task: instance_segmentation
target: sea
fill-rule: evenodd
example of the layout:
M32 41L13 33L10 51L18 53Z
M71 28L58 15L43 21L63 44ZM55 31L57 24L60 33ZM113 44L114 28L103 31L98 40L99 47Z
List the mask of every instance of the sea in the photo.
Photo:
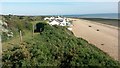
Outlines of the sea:
M120 17L120 15L119 15L116 13L105 13L101 14L79 14L67 15L62 15L66 17L70 17L83 18L98 18L109 19L119 19ZM118 18L118 17L119 17L119 18Z

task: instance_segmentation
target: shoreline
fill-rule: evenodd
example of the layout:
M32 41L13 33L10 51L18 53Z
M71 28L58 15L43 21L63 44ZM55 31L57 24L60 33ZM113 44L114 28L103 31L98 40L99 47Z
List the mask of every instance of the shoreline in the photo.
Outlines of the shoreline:
M113 26L100 23L87 20L79 19L75 19L74 17L73 26L70 27L73 29L72 31L76 37L80 37L86 40L90 43L93 44L98 48L105 52L109 55L116 60L118 60L118 31L117 27ZM71 19L73 19L72 17Z
M101 23L94 21L93 21L82 19L83 20L87 22L92 22L94 24L100 25L111 28L116 29L118 30L118 26L110 25Z
M119 19L111 19L99 18L79 18L87 21L90 21L94 23L94 22L108 26L117 27L118 27L118 23Z

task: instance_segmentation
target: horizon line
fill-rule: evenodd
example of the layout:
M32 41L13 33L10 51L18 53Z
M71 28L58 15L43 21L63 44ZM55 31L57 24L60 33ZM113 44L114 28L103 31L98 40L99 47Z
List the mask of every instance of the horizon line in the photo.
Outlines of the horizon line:
M11 13L7 14L0 14L1 15L14 15L23 16L21 15L25 16L23 15L28 16L47 16L45 15L50 16L48 15L52 16L50 15L56 15L54 16L59 15L82 15L95 14L120 14L118 13L92 13L80 14L37 14L39 15L35 14L14 14Z

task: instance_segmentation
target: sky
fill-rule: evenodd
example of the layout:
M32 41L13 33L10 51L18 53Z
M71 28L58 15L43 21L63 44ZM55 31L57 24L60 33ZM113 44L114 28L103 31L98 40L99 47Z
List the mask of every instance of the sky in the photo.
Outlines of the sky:
M120 0L1 0L1 2L118 2Z
M7 2L1 2L0 5L1 9L0 10L0 14L7 14L22 15L64 15L79 14L92 14L107 13L117 13L118 9L118 3L116 2L34 2L36 1L32 2L22 2L24 1L18 2L9 2L5 1Z

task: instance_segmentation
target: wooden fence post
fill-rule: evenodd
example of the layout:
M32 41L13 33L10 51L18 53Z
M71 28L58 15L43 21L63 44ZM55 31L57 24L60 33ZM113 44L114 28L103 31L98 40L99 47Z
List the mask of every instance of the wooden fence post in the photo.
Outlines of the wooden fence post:
M22 42L22 33L20 29L20 42Z
M32 32L32 36L34 36L34 24L33 27L31 28L33 28Z

